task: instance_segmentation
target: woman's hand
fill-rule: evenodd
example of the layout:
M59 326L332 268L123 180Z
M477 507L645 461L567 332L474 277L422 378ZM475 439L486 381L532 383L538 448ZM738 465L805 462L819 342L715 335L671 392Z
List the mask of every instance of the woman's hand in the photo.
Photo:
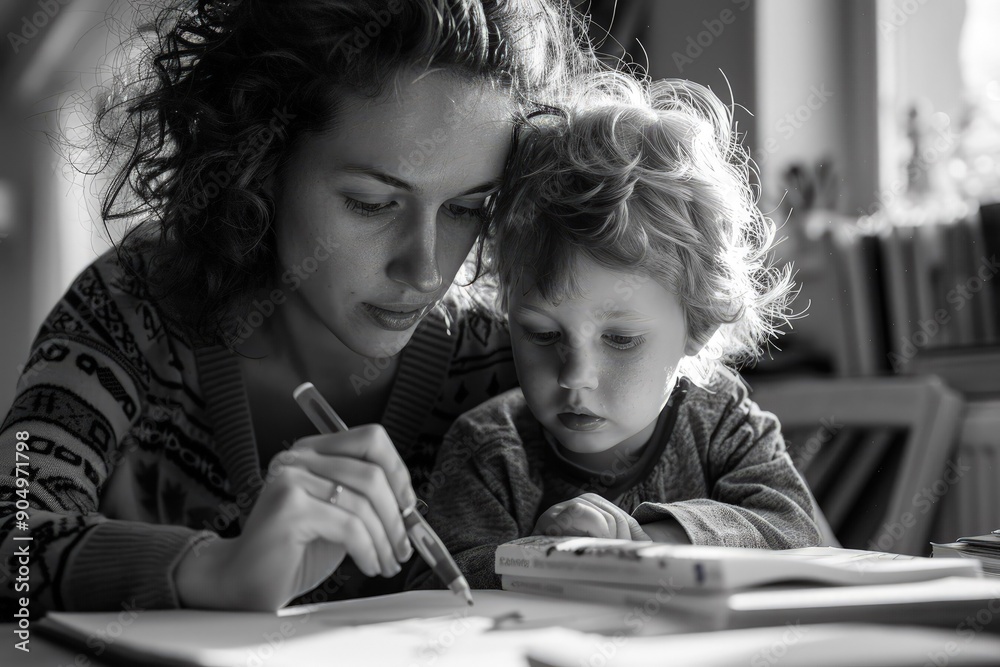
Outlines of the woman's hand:
M576 498L553 505L540 516L533 530L533 535L563 536L583 536L650 541L648 537L634 518L627 514L613 503L594 493L586 493Z
M278 455L270 467L264 487L237 538L212 540L188 552L177 568L175 580L181 604L186 607L274 610L323 582L349 554L362 572L370 576L393 576L401 570L399 564L413 555L403 524L400 510L416 503L407 469L384 429L378 424L358 426L346 432L312 436L298 440L289 450Z

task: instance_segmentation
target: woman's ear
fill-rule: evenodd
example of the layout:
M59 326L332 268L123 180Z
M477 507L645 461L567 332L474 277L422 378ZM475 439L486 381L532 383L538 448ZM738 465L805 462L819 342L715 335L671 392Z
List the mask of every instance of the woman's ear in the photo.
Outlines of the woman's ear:
M717 326L705 332L703 338L703 342L698 342L694 340L689 336L687 337L685 347L685 354L688 356L694 356L698 354L717 331L719 327Z

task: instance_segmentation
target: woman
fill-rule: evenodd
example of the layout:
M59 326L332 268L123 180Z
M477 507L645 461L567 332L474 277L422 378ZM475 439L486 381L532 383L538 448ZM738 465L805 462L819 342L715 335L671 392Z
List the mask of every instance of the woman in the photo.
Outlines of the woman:
M116 609L125 601L143 608L177 607L274 609L315 588L309 602L398 589L401 566L412 555L398 511L414 503L442 434L455 416L514 383L508 345L490 320L448 290L479 235L484 203L499 181L515 117L556 94L559 83L592 66L569 9L546 0L302 0L223 2L202 0L161 16L153 86L102 112L96 127L126 159L105 200L104 217L143 219L117 252L102 258L81 275L42 326L0 434L0 480L2 564L17 573L14 536L26 527L33 537L29 584L33 608ZM295 385L312 381L353 429L336 435L318 435L290 398ZM4 589L5 605L26 593L10 577Z

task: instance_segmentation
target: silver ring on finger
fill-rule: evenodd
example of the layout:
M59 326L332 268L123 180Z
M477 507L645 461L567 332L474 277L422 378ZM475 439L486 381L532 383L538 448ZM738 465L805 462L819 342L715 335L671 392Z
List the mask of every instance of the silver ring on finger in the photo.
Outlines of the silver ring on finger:
M329 502L333 505L337 505L338 500L345 487L340 484L336 484L334 488L333 492L329 498Z

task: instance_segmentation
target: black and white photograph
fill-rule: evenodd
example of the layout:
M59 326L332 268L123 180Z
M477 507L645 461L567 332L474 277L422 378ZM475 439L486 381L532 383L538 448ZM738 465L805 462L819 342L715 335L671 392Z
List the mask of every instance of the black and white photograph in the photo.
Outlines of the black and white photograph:
M664 667L956 667L1000 664L1000 0L0 0L0 665L7 667Z

